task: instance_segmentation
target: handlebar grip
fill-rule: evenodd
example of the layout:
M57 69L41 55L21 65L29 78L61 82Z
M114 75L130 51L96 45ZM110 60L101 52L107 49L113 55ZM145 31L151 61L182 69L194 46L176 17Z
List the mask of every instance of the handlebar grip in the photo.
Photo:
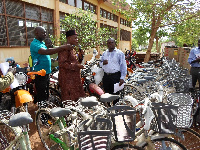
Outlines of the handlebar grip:
M42 70L35 72L28 72L27 75L38 75L45 76L46 74L46 72L43 68Z

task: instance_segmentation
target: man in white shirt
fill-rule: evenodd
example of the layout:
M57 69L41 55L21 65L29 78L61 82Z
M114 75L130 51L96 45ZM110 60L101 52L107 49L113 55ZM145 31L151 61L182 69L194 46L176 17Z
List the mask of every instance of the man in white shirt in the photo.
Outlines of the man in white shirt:
M101 57L101 61L100 65L103 69L104 70L103 85L105 93L115 94L119 94L119 92L115 93L114 92L114 85L115 83L119 83L120 86L124 83L127 72L127 67L125 59L125 56L123 52L115 47L115 41L113 38L109 38L107 41L107 45L108 49L103 53Z

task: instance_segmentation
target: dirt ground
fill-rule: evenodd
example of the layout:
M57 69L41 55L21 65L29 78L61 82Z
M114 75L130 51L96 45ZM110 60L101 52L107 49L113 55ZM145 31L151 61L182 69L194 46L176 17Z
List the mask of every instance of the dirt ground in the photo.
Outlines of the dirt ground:
M29 130L29 135L31 143L32 150L45 150L45 148L44 148L39 136L38 131L37 133L37 128L35 124L35 111L37 111L38 107L33 103L29 103L28 108L29 114L30 112L32 119L33 117L33 121L30 125L29 123L30 132Z

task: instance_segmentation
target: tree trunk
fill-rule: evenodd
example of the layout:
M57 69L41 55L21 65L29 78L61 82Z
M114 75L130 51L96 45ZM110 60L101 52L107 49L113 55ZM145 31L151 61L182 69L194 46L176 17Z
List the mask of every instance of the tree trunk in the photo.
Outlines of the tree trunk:
M158 43L159 39L157 35L155 38L156 38L156 47L157 53L160 53L160 51Z
M148 47L144 60L144 62L148 62L150 59L151 50L153 46L154 40L157 30L158 29L153 29L155 30L152 30L151 36L149 40L149 43Z

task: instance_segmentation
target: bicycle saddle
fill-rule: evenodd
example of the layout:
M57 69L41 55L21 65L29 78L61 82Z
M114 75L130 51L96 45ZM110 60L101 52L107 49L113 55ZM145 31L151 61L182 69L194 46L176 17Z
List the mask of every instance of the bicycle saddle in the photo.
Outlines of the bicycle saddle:
M32 119L30 114L27 112L21 112L19 113L18 113L12 116L11 117L8 123L9 125L9 126L13 127L22 126L30 123L33 122L33 119Z
M60 117L65 116L71 113L72 112L68 109L59 107L55 107L57 108L53 108L50 112L50 115L54 117Z
M140 84L147 82L147 80L145 79L137 79L136 82Z
M103 102L111 102L119 98L119 95L115 95L107 93L103 94L102 94L100 98L100 101Z
M98 105L98 102L96 97L92 96L84 98L81 100L81 105L85 107L92 107Z
M155 69L153 68L145 68L146 71L153 71Z
M155 77L153 76L147 75L149 76L145 76L142 78L149 80L155 79Z

